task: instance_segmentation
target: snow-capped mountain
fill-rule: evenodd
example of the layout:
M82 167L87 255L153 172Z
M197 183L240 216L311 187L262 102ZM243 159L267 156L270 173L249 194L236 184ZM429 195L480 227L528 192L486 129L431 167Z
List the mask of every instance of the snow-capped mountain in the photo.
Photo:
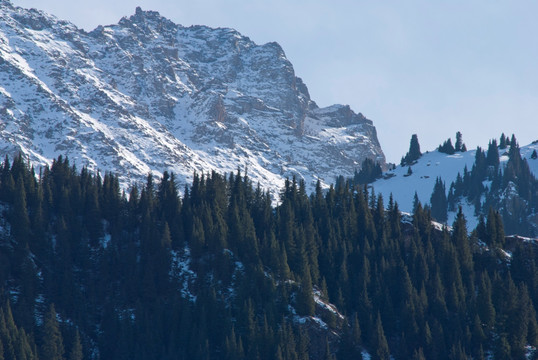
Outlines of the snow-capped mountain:
M277 42L258 45L233 29L200 26L182 27L154 12L137 9L133 16L121 19L117 25L101 26L88 33L67 22L33 9L29 10L13 6L9 1L0 0L0 153L12 156L21 151L35 165L49 164L59 155L67 155L71 162L89 169L119 173L123 185L142 180L150 172L159 175L165 170L174 172L179 183L189 182L194 172L248 170L249 178L274 192L280 189L285 178L295 175L305 180L309 188L318 178L325 184L332 183L337 175L351 176L367 156L385 166L385 160L372 122L343 104L320 109L309 95L306 85L295 74L293 67Z

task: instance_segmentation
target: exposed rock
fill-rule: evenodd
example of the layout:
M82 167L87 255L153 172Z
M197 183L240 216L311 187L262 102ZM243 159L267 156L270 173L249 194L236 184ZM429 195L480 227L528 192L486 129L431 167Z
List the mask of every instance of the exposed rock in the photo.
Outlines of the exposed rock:
M77 166L117 172L124 186L144 179L149 171L158 175L165 170L174 172L180 184L190 180L194 172L229 172L247 168L250 179L277 194L285 177L295 176L304 180L310 191L319 178L323 184L332 183L338 175L352 176L366 156L386 165L372 122L342 104L320 109L310 98L306 85L296 75L282 48L275 42L259 46L233 29L177 25L155 12L137 8L134 16L122 18L117 25L100 26L88 34L71 24L39 11L22 9L2 0L0 4L0 150L12 156L20 150L35 165L46 165L59 155L67 155Z

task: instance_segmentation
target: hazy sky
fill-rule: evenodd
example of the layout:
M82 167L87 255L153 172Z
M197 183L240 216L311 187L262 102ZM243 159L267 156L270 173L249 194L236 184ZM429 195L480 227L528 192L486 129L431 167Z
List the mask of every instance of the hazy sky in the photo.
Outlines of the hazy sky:
M441 1L427 0L385 1L335 0L329 1L269 0L93 0L80 2L71 0L11 0L16 5L44 10L87 30L97 26L115 23L122 17L133 15L136 5L145 10L155 10L177 23L184 25L201 24L217 27L233 27L259 44L271 41L280 43L294 67L296 73L308 86L312 99L322 106L338 103L349 104L354 111L362 113L374 121L382 147L389 161L398 162L408 149L411 135L417 132L422 151L431 150L449 137L454 138L456 131L461 131L468 148L486 147L489 139L499 137L502 132L515 134L522 146L538 139L538 9L536 1L461 0Z

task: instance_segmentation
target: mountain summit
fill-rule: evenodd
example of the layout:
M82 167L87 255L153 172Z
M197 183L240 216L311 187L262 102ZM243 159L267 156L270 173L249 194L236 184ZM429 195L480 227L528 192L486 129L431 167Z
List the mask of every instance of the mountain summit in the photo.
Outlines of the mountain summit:
M179 183L190 181L194 172L248 170L249 177L271 191L280 190L286 177L297 176L311 189L317 179L328 185L339 175L351 175L367 156L385 166L385 159L371 121L341 104L320 109L310 97L306 86L295 72L281 47L275 42L259 45L232 29L178 25L154 12L137 8L134 15L122 18L117 25L101 26L88 33L72 24L40 11L16 7L7 1L0 1L0 151L11 156L22 153L36 166L50 164L58 155L67 155L72 163L92 170L111 171L120 174L120 181L125 185L142 180L149 172L159 175L165 170L174 172Z

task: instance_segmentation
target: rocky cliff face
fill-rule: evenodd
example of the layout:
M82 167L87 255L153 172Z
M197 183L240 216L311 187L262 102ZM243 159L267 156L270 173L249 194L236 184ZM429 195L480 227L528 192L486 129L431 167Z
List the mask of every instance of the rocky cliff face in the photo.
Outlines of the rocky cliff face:
M138 9L132 17L121 19L117 25L101 26L88 33L71 24L39 11L19 8L4 0L0 0L0 153L12 156L21 151L36 166L48 164L59 155L67 155L75 164L95 170L117 172L124 185L143 180L148 173L160 174L165 170L174 172L179 183L189 181L194 172L247 170L252 180L275 192L279 190L285 178L293 176L304 179L309 189L319 179L325 184L332 183L337 175L351 176L366 156L386 164L372 122L342 104L320 109L310 98L306 85L295 74L293 67L277 43L258 45L232 29L177 25L155 12Z

